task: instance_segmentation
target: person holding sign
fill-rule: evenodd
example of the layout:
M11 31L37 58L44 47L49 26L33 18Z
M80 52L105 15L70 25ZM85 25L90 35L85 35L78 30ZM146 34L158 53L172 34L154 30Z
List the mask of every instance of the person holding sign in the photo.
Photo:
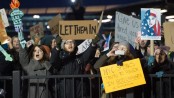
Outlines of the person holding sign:
M7 76L11 76L13 71L16 70L20 71L22 74L22 68L20 63L19 62L19 51L18 53L19 47L19 42L18 38L14 36L12 39L9 36L7 42L9 43L5 44L4 44L0 46L0 52L1 50L0 55L0 75ZM11 89L12 85L11 81L7 81L5 87L8 88L4 91L8 92L6 94L6 98L12 98L12 90L11 92L12 88Z
M98 40L97 36L94 40L93 38L92 45L91 43L89 47L83 54L79 55L76 55L77 51L78 47L77 49L76 41L74 40L62 40L61 45L61 49L59 49L56 47L52 50L50 63L51 61L51 63L57 71L55 74L64 75L77 75L84 74L84 69L85 65L89 62L92 57L94 57L96 49L96 46L95 46L98 41ZM56 91L58 91L58 98L72 98L73 96L74 95L74 98L82 98L82 95L85 97L87 96L87 93L85 89L86 88L84 84L86 84L81 82L84 82L77 78L78 79L74 79L74 85L73 83L73 79L71 78L65 78L66 83L65 84L63 79L60 79L57 83L58 87ZM82 94L82 85L84 89ZM73 93L74 91L74 94Z
M147 50L147 48L150 43L150 41L148 40L141 40L141 32L139 32L141 31L137 32L137 36L135 40L136 45L135 46L135 51L137 55L138 58L142 58L148 55Z
M109 65L114 64L116 63L118 66L122 66L123 62L129 60L133 59L134 57L131 53L130 49L130 45L127 41L123 41L118 43L113 43L111 50L106 54L105 54L99 58L97 62L94 64L94 68L98 70L99 70L99 68L105 65ZM112 98L123 97L125 97L126 93L126 91L124 90L116 92L115 92L111 94Z

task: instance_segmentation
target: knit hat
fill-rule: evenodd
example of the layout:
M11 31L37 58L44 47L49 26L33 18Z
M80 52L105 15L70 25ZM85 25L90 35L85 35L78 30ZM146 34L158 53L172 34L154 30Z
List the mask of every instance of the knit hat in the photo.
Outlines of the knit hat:
M62 40L61 45L61 49L65 50L64 49L65 42L68 40Z
M64 49L65 42L68 40L62 40L61 45L61 49L65 50ZM76 45L76 44L75 43L75 45Z
M165 52L166 56L167 55L170 49L170 47L166 46L160 46L155 50L154 55L155 55L159 49Z
M123 45L127 47L128 50L130 50L130 44L126 41L121 41L120 43L119 41L119 45Z

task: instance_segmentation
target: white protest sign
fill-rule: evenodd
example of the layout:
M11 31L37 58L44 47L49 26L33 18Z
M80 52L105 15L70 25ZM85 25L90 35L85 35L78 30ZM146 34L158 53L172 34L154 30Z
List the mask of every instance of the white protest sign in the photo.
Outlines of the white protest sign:
M137 34L136 33L141 30L141 20L135 18L131 16L129 16L119 12L116 12L115 27L115 41L118 42L126 40L127 41L134 47L135 47L135 43L134 41L137 36Z
M82 53L87 50L87 49L90 45L92 41L92 39L87 39L79 45L78 46L78 50L76 55L78 55Z
M8 19L6 14L5 9L0 9L0 13L3 21L4 26L6 27L10 26L9 25Z

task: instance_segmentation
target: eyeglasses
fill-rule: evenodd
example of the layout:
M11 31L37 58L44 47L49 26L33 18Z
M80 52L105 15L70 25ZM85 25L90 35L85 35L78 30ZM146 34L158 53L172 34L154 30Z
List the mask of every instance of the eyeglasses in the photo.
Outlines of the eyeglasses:
M74 41L66 41L65 44L74 44Z

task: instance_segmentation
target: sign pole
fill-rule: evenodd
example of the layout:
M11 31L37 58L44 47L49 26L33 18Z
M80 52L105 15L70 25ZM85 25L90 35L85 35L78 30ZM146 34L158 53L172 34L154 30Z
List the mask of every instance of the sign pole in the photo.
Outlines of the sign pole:
M150 40L150 55L153 56L154 54L154 40Z

